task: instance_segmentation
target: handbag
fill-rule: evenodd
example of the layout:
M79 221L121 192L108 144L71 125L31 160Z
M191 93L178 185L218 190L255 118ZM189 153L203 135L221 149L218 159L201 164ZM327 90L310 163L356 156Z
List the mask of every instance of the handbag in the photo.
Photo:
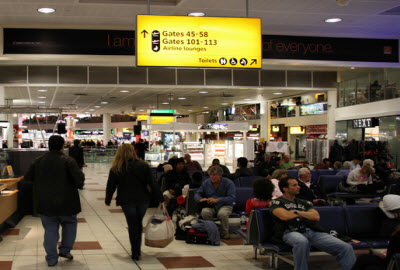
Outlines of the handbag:
M169 245L173 240L175 232L175 228L172 220L165 208L164 202L160 204L155 214L150 217L147 224L145 234L145 245L150 247L163 248Z

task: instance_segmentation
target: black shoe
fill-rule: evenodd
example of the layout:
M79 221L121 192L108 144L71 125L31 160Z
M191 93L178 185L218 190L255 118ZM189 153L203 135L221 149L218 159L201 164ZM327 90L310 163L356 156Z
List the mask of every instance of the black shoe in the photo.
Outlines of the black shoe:
M141 260L140 259L140 256L132 256L134 255L131 256L132 260L137 261Z
M60 251L59 256L65 258L69 260L73 260L73 255L70 253L66 254L62 254Z
M49 268L50 267L53 267L57 265L58 261L57 261L53 263L48 263Z

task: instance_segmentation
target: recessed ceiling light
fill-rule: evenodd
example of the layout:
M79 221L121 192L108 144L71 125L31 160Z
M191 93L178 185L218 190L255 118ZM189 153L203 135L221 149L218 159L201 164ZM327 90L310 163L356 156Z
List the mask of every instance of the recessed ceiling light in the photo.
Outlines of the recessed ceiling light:
M354 67L349 68L353 70L356 68Z
M85 112L85 114L89 114L89 112Z
M206 109L210 107L202 107Z
M187 14L189 15L187 16L191 16L198 17L205 16L205 13L201 12L192 12Z
M39 89L38 92L47 92L47 90L45 89Z
M249 101L253 99L246 98L248 99L244 99L244 100Z
M94 109L89 109L89 111L94 111Z
M39 8L37 11L41 13L49 14L50 13L54 13L56 10L53 8Z
M228 103L221 103L221 105L228 105Z
M340 18L329 18L324 21L327 23L335 23L340 22L343 20Z
M140 110L138 111L145 111L142 109Z
M177 99L184 100L187 98L185 97L180 97Z
M170 104L168 102L163 102L162 104L166 105Z
M41 101L37 103L43 104L46 102Z
M276 95L281 95L283 93L277 92L272 94Z
M102 102L100 103L102 104L108 104L108 102L104 101Z
M44 96L39 96L38 98L42 99L46 99L46 97Z
M95 108L99 108L101 107L97 105L95 106L93 107Z
M187 110L191 112L193 110Z
M126 90L122 90L119 92L124 93L128 93L130 91Z
M200 95L201 94L209 93L207 91L199 91Z
M210 112L203 112L204 114L208 114Z

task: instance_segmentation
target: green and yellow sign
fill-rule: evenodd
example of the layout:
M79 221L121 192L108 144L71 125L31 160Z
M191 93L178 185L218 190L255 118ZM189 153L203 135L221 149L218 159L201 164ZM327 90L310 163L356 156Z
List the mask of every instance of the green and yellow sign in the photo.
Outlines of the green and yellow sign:
M166 16L144 15L137 15L137 50L136 54L137 66L161 66L194 67L243 68L262 68L262 62L261 19L257 18L230 18L208 17Z

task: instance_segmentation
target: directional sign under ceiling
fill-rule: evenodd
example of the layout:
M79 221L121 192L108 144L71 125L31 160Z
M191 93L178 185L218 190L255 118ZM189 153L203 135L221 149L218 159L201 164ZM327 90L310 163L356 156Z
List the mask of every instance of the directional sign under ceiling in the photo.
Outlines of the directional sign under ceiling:
M262 64L261 39L261 19L255 18L234 18L167 16L137 15L137 50L136 54L137 66L166 66L189 67L246 68L261 68Z

